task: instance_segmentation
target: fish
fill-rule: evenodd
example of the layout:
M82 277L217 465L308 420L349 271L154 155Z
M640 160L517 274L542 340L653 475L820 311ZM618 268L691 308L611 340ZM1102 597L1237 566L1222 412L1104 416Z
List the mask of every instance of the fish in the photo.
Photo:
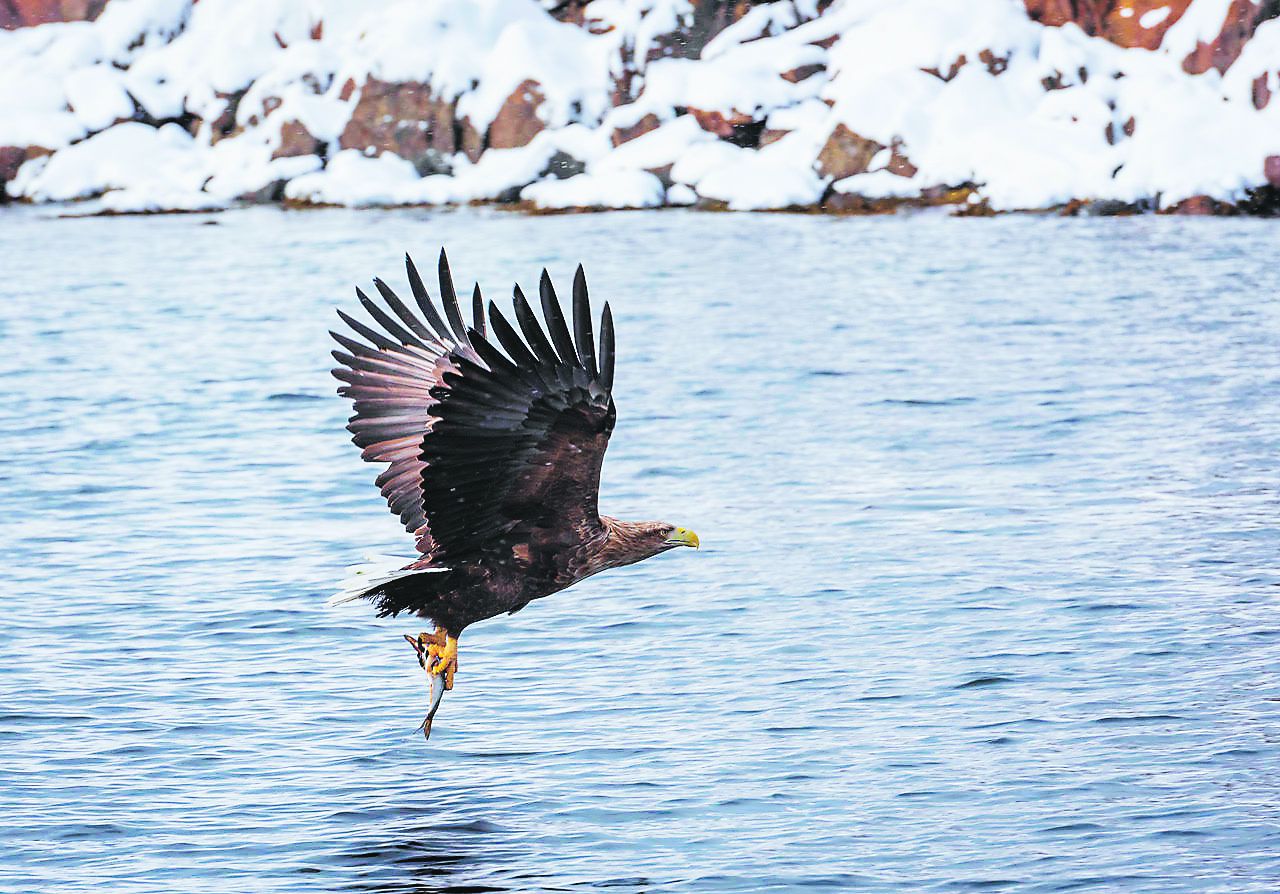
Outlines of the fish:
M405 633L404 637L414 649L421 667L427 671L430 684L430 706L426 716L418 728L422 730L425 738L429 739L431 732L433 719L441 703L447 687L445 674L433 674L427 669L426 656L422 646L417 638Z

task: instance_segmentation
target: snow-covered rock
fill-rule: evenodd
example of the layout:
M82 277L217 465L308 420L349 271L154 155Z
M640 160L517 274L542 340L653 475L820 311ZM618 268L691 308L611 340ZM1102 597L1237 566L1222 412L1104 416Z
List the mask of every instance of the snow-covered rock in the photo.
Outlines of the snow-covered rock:
M1280 18L1275 4L1238 0L1128 0L1124 3L1048 0L784 0L746 5L664 0L601 0L579 5L522 0L111 0L57 4L13 0L0 26L15 27L67 17L73 8L92 20L38 24L0 33L0 181L11 198L61 202L98 195L114 211L218 207L237 200L364 205L524 201L544 209L701 205L739 210L809 207L851 211L948 202L989 210L1075 208L1083 204L1185 211L1280 203Z

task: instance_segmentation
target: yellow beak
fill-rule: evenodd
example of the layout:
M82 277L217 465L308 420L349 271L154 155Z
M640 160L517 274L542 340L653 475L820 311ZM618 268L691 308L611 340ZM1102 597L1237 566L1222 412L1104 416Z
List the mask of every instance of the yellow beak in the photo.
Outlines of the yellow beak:
M686 528L677 527L665 541L666 544L676 546L686 546L696 548L700 548L700 542L696 533Z

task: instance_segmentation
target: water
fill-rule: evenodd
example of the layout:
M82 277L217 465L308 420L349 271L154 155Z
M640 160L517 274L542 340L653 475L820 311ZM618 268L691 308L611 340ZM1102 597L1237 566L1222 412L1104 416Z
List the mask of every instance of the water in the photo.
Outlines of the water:
M5 617L0 657L0 890L145 892L723 890L1272 892L1280 882L1280 627L1276 482L1280 469L1280 229L1256 220L863 219L666 212L532 218L494 211L245 211L206 216L62 220L48 210L6 209L0 217L0 435ZM342 428L348 412L327 373L332 308L375 273L397 282L405 248L427 262L446 242L457 276L502 298L514 277L531 289L543 264L565 285L579 259L618 317L618 425L606 465L601 506L620 517L661 518L698 530L704 550L672 553L467 630L457 679L427 743L414 730L426 702L425 679L400 635L422 624L323 607L344 566L371 552L409 549Z

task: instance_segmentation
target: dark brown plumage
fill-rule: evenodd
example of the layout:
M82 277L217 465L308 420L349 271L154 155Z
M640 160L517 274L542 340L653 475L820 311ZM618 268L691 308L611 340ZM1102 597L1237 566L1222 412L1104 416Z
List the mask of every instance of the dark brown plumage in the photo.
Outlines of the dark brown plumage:
M514 325L490 302L485 313L478 285L472 293L471 325L465 323L443 250L439 262L439 289L443 314L433 303L412 261L406 256L408 280L419 316L381 280L373 281L385 308L357 288L357 297L375 325L338 313L360 339L333 332L343 351L334 351L341 394L355 401L349 428L366 461L389 464L376 480L391 509L415 537L420 559L349 594L372 600L380 616L409 612L431 619L452 639L470 624L523 606L605 569L633 563L680 545L698 545L694 533L662 522L624 522L598 515L597 500L602 460L617 416L613 400L614 328L608 303L603 309L597 346L583 271L579 266L573 283L571 329L545 269L538 289L545 329L517 285L514 291Z

